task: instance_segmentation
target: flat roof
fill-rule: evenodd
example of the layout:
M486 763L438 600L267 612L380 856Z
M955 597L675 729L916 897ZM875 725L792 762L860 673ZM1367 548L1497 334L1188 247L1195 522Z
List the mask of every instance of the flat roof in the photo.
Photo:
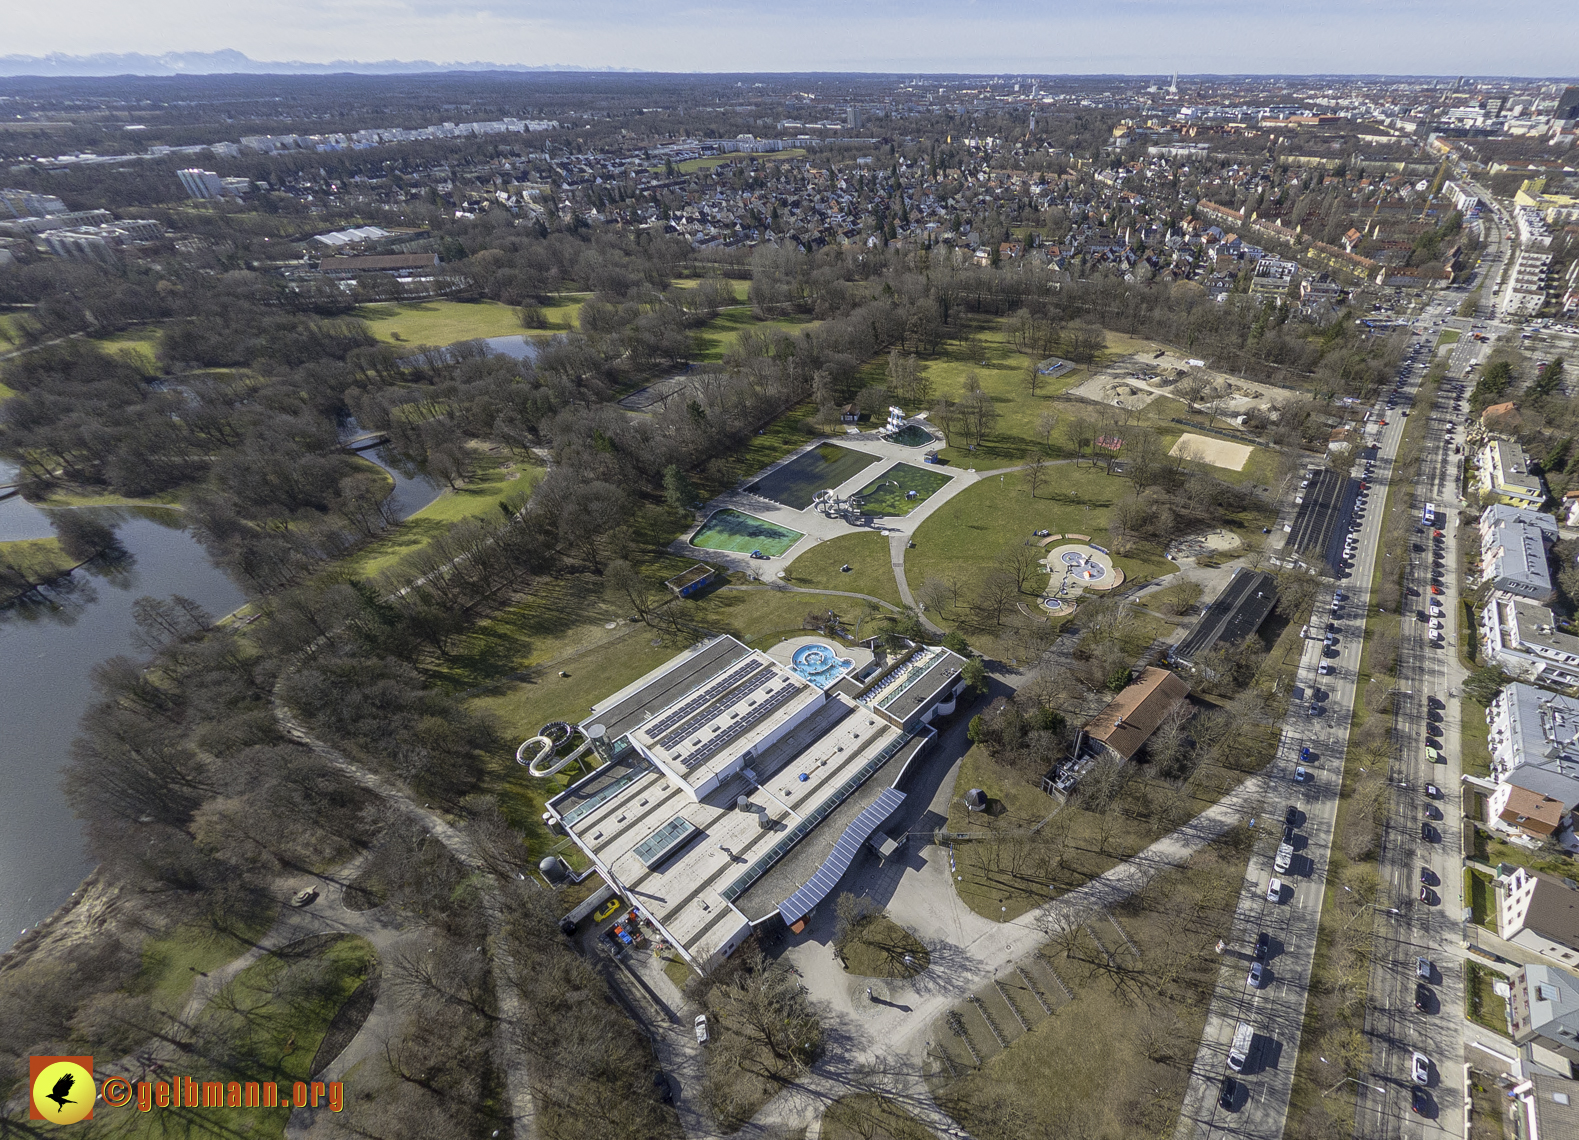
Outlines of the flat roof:
M566 827L612 874L634 902L650 914L694 961L707 961L747 918L722 894L795 828L810 820L819 821L849 794L852 779L866 780L892 758L883 752L904 740L904 733L845 698L834 696L751 762L757 781L737 772L698 801L652 765L624 769L633 775ZM685 846L647 861L655 835L678 833ZM550 804L557 810L564 796Z
M606 728L606 740L614 740L635 728L691 690L713 678L733 663L750 655L751 651L735 638L720 636L694 646L678 657L672 659L593 706L584 724L602 723Z
M1302 499L1290 528L1289 547L1306 560L1319 561L1335 568L1341 551L1342 524L1347 521L1359 489L1357 481L1324 467L1309 476L1309 485L1302 489Z
M1172 654L1174 659L1187 664L1218 643L1237 644L1255 633L1275 606L1278 596L1275 577L1269 573L1239 568L1219 595L1210 604Z

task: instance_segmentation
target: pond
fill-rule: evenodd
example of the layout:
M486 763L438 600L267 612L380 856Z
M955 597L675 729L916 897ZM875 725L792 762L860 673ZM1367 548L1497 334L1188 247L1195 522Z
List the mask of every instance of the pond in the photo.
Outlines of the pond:
M133 636L132 606L138 597L180 594L193 598L217 617L232 611L246 601L240 589L210 561L201 545L184 529L182 511L172 508L82 508L112 525L127 555L109 565L95 564L44 590L45 599L0 609L0 690L6 731L0 734L0 787L5 788L5 810L0 815L0 865L7 872L0 882L0 950L63 903L91 868L79 824L61 794L60 782L80 717L94 697L89 675L94 665L116 654L140 655ZM390 501L402 519L438 497L439 483L378 449L361 453L390 473L396 483ZM0 501L0 540L51 537L51 512L16 497ZM0 483L10 482L14 470L0 464Z

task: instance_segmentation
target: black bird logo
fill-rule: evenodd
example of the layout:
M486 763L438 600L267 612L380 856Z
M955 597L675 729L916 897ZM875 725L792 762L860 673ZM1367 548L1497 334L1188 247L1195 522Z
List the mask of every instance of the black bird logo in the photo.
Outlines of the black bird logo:
M47 1094L46 1099L54 1101L59 1107L63 1111L68 1104L78 1103L70 1100L68 1095L75 1083L75 1077L68 1073L59 1078L54 1084L51 1092Z

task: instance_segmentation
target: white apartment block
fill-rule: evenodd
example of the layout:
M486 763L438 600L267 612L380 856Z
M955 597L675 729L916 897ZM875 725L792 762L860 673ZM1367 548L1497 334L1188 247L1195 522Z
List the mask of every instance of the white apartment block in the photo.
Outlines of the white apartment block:
M1547 558L1547 543L1557 540L1556 518L1544 513L1499 503L1486 508L1480 519L1482 579L1504 594L1549 603L1554 594Z
M1579 688L1579 637L1557 630L1555 616L1549 608L1522 599L1493 597L1480 614L1480 631L1482 650L1489 662L1497 665L1510 675L1529 682L1559 688Z
M1520 252L1509 275L1499 302L1500 312L1505 316L1528 316L1537 314L1544 305L1546 297L1546 279L1552 259L1549 254L1526 249Z
M1534 510L1538 509L1546 498L1545 489L1539 477L1530 472L1527 457L1518 442L1502 440L1491 440L1484 447L1479 458L1479 483L1482 490L1513 506Z

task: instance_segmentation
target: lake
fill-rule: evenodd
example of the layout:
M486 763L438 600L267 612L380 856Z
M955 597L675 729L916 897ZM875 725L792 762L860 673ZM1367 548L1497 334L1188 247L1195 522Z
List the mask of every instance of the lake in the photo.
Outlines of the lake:
M0 779L5 809L0 815L0 864L7 872L0 884L0 947L8 947L19 935L58 909L91 868L80 827L61 795L60 782L80 716L94 696L90 680L92 665L117 654L137 654L131 605L141 596L187 595L218 617L235 609L246 599L239 588L208 559L202 547L183 529L179 509L92 509L113 526L129 557L114 567L92 567L74 572L68 585L47 591L52 605L33 604L0 609L0 695L6 731L0 734ZM433 500L440 489L435 481L376 449L361 454L385 468L396 481L391 503L402 519ZM0 541L51 536L49 513L17 497L0 501ZM0 482L8 481L11 469L0 464Z

